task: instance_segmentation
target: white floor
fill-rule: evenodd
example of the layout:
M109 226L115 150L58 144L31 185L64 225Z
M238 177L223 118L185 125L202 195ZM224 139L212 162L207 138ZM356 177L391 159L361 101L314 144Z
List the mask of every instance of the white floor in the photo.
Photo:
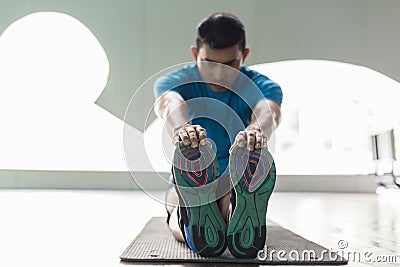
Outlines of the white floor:
M0 190L0 266L77 266L88 266L109 267L126 265L119 261L119 256L138 233L151 216L165 216L164 205L141 191L92 191L48 190ZM267 217L283 226L313 241L342 254L349 259L349 266L400 266L400 196L378 196L374 194L338 194L304 193L274 193L271 198ZM164 192L149 192L154 196L162 201ZM397 263L383 263L378 261L396 261ZM345 249L338 248L347 244Z

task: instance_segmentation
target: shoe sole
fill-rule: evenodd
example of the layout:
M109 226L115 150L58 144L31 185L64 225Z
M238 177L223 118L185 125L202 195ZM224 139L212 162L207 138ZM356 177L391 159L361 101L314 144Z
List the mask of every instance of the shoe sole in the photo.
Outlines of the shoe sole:
M216 159L212 162L212 151L211 147L207 145L198 147L200 149L193 149L189 146L185 146L181 144L175 149L174 160L174 175L175 183L180 202L181 207L185 207L186 213L188 218L189 224L184 226L185 238L188 245L193 251L204 257L216 257L222 254L226 248L226 224L218 207L215 197L215 191L216 183L212 183L216 178L218 171L218 164ZM200 154L200 158L193 160L189 160L192 158ZM207 168L203 169L208 164Z
M255 258L260 250L264 248L266 237L266 215L269 198L274 188L276 177L275 165L271 154L264 148L260 150L252 151L248 151L247 148L239 148L236 144L231 151L229 163L230 173L236 196L236 205L230 219L227 231L227 237L228 247L233 256L240 258Z

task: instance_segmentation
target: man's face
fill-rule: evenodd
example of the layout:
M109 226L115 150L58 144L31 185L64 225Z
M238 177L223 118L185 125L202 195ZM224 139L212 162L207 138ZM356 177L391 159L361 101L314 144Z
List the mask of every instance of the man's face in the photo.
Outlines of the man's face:
M214 92L220 93L225 92L234 84L240 72L239 71L243 62L249 51L247 48L243 54L238 44L236 45L222 49L216 49L212 48L207 44L203 44L198 51L195 47L192 47L192 52L198 66L200 74L202 78Z

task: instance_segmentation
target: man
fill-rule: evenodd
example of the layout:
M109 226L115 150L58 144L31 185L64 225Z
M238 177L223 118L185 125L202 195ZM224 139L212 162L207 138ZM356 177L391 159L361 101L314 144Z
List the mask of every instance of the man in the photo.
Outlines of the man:
M154 91L157 99L156 108L157 115L164 119L177 147L174 158L172 187L167 191L166 199L169 225L173 235L178 240L186 242L191 249L203 256L217 256L222 254L227 246L232 254L237 257L248 258L255 257L265 243L265 219L268 200L275 183L275 168L272 157L267 150L267 141L279 123L282 94L280 87L266 77L242 65L249 53L246 43L244 26L236 16L225 13L213 13L206 18L198 25L196 45L190 48L196 64L188 65L161 78L155 84Z

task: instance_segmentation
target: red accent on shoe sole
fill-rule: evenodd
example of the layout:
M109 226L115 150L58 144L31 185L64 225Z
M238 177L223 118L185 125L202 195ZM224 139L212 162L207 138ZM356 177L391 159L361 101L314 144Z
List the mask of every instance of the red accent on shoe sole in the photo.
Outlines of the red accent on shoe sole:
M207 158L202 154L201 153L200 158L196 159L197 160L190 161L190 169L188 165L189 160L185 160L185 165L183 171L182 164L182 156L189 153L194 150L192 149L194 148L186 150L179 155L179 165L180 173L182 176L185 169L186 176L198 186L203 186L207 184L208 178L209 177L208 168L204 169L205 173L203 182L199 182L196 178L196 177L201 178L199 177L203 177L203 166L207 166ZM199 166L200 172L194 171L188 171L186 170L195 169L195 167L194 166L195 164ZM200 153L200 151L196 151L195 153L185 158L189 159ZM212 155L207 146L205 149L210 158L212 158ZM212 167L214 170L214 162L212 162Z
M240 162L240 166L243 167L243 162L246 160L242 159L245 157L249 159L246 163L246 168L240 168L243 170L243 174L244 175L240 174L240 177L243 177L243 180L245 184L248 188L253 188L258 186L260 182L262 182L266 177L266 169L263 161L261 161L262 167L258 164L260 164L260 160L261 156L265 157L268 163L268 168L271 164L271 163L268 156L264 153L259 151L258 155L252 155L247 152L245 152L241 154ZM251 173L249 164L248 162L251 162L257 164L255 173ZM241 149L237 148L235 154L235 162L237 162L239 150ZM237 164L235 164L235 168L236 176L239 177L239 173L237 166ZM259 177L254 183L250 183L253 178L258 176L258 175L260 175ZM257 158L259 159L258 163L254 160L250 159L252 158ZM248 177L246 177L246 173L248 174L250 179L248 181ZM260 173L260 169L259 171L260 166L262 169L261 176ZM269 170L268 175L269 175L271 170Z

